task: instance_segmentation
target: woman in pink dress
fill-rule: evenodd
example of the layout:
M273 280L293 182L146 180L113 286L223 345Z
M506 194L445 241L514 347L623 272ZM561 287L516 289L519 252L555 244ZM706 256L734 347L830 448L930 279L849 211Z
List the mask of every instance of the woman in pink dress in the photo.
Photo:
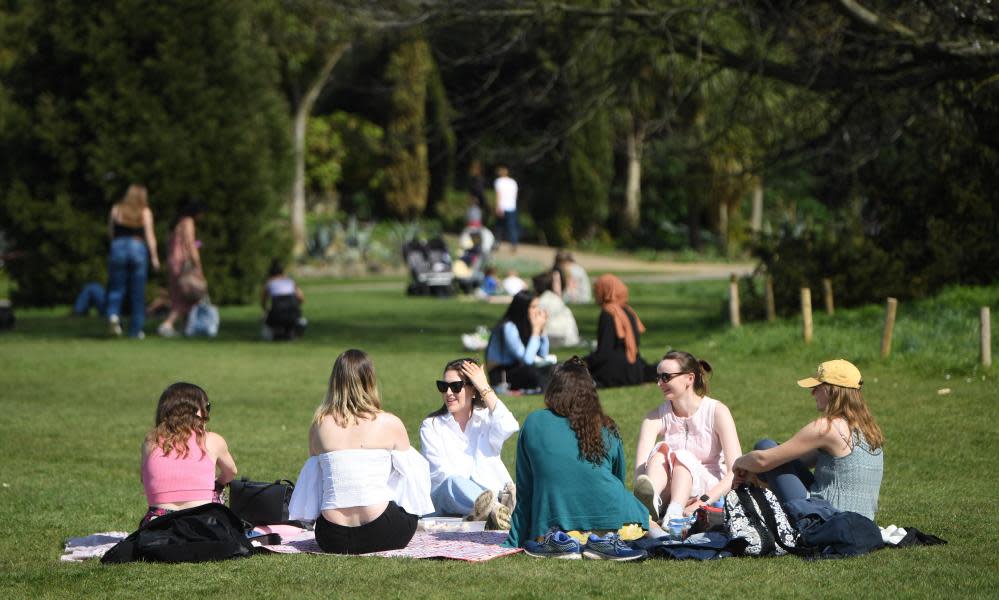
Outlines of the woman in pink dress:
M669 521L688 517L701 506L715 502L731 489L733 478L733 463L742 454L735 424L729 409L722 403L707 396L707 376L711 371L710 365L686 352L672 351L664 356L657 367L657 381L665 402L647 414L641 426L637 447L634 493L647 507L655 520ZM665 515L660 508L665 504Z
M171 308L167 317L158 329L159 336L172 337L177 335L174 325L177 319L186 317L195 303L182 289L180 279L186 269L192 269L203 278L203 273L195 226L196 220L203 211L202 203L193 201L184 206L173 225L169 245L168 267Z

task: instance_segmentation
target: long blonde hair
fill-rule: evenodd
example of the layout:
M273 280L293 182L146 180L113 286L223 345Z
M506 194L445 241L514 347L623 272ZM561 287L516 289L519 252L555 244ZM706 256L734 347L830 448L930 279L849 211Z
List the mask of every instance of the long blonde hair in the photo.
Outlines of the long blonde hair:
M880 448L884 442L884 435L869 410L860 389L847 388L827 383L821 383L825 388L828 401L823 415L829 419L841 418L846 421L851 431L859 431L872 449Z
M335 360L329 380L328 389L325 399L315 412L313 423L319 425L326 416L331 416L336 424L342 427L357 423L361 420L372 419L381 411L381 404L376 382L373 363L365 352L355 349L350 349L345 351Z
M121 224L130 227L143 227L142 213L148 206L148 192L145 186L138 184L132 184L129 187L123 199L116 204L118 211L118 219Z
M209 402L206 391L197 385L184 382L178 382L171 385L161 394L157 407L154 427L146 436L147 443L160 448L164 456L168 456L174 451L180 458L186 458L188 451L188 441L193 433L203 456L206 451L205 445L206 429L205 424L208 420Z

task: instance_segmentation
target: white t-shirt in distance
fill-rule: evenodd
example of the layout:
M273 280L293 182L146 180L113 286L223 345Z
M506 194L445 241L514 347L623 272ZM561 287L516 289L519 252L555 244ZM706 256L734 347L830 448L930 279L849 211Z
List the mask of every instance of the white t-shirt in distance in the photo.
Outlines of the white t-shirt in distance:
M505 212L517 210L517 204L518 186L515 180L509 177L500 177L495 180L494 187L497 198L497 206Z

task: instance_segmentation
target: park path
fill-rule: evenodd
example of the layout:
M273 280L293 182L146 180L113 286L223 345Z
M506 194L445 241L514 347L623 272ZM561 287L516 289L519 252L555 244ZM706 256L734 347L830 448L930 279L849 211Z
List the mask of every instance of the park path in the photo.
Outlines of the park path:
M648 261L627 256L615 255L611 256L572 250L573 258L589 272L612 272L621 276L623 281L635 283L661 283L727 279L733 274L741 276L751 273L756 266L752 262L679 262L664 260ZM515 255L511 250L510 244L500 244L500 249L493 252L493 256L506 261L517 259L534 262L546 267L553 264L556 248L532 244L519 244Z

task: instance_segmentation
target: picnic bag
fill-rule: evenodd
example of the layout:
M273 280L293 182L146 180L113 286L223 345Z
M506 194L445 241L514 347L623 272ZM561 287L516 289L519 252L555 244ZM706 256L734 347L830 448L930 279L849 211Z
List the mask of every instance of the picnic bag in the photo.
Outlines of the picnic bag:
M192 261L186 260L181 267L181 272L178 278L178 286L181 296L187 301L192 303L200 301L207 294L207 282L204 276L194 265Z
M230 481L229 486L230 490L229 497L230 507L241 519L254 525L265 525L282 523L289 520L289 502L294 489L294 483L288 480L279 480L271 483L250 481L246 478Z
M242 522L229 508L216 502L177 511L153 519L110 549L101 559L102 564L115 564L139 561L176 563L181 562L202 562L249 556L252 551L252 546L246 537Z
M795 551L798 539L798 533L790 523L776 496L768 489L746 485L742 485L728 493L725 498L725 507L726 533L730 539L743 538L749 543L743 554L754 556L778 556Z
M218 333L220 322L220 317L218 309L215 305L211 304L210 298L206 295L199 303L193 306L188 314L185 329L185 335L189 337L200 336L215 337Z

